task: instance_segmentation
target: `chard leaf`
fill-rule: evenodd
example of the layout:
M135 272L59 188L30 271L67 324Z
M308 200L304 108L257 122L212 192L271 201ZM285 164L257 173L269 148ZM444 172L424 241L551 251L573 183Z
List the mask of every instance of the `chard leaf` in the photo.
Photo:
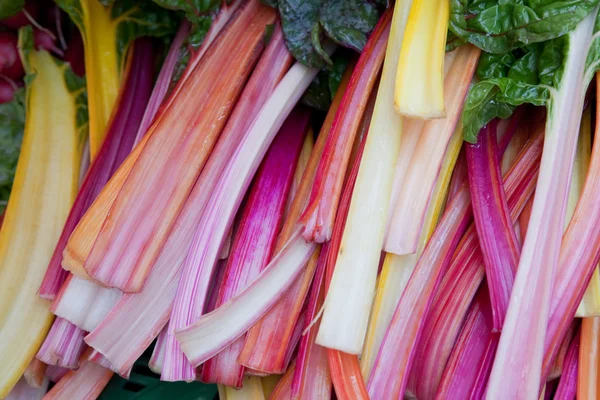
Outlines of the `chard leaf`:
M320 10L320 23L327 34L333 41L343 46L361 52L366 43L368 35L378 21L380 15L378 10L375 5L366 1L356 0L324 0Z
M118 55L119 66L123 66L123 60L130 43L139 37L146 36L161 37L173 34L177 28L179 18L173 13L147 0L102 0L101 4L106 6L112 20L116 35L115 47ZM84 9L82 3L88 1L99 1L97 0L55 0L56 4L68 14L71 19L78 27L81 33L85 37Z
M0 19L8 18L20 12L24 5L24 0L0 0Z
M508 118L512 113L516 106L528 103L540 106L545 105L550 98L551 94L550 88L540 85L534 85L523 82L519 82L508 78L492 78L473 85L469 92L465 105L463 113L463 134L465 140L472 143L476 143L479 130L493 119L497 117L504 119Z
M314 46L315 38L313 36L315 32L321 32L318 26L319 22L319 14L322 0L281 0L278 2L280 15L282 22L282 27L288 49L297 60L310 67L321 68L325 65L325 62Z
M506 77L510 68L515 62L515 56L511 53L502 54L500 55L488 53L482 53L476 72L478 77L483 80L493 78Z
M508 52L532 43L542 42L562 36L570 31L598 5L600 0L472 0L451 0L450 18L449 29L460 38L473 44L487 52L499 54Z
M595 21L594 28L594 32L586 60L586 79L591 80L594 73L600 69L600 12Z
M452 31L448 31L447 35L445 52L450 52L463 45L467 43L466 42L458 36L453 33Z
M214 15L219 9L221 2L220 0L152 0L159 6L170 10L182 12L192 25L192 30L188 39L193 48L199 46L207 33L209 29Z
M532 104L538 106L546 106L551 97L553 88L557 88L561 78L564 61L567 49L567 41L565 36L542 44L530 45L507 54L499 55L489 54L483 55L478 66L477 75L482 80L471 87L466 100L463 112L463 134L466 141L475 143L480 129L494 118L508 118L517 106L524 104Z
M13 183L23 135L25 119L25 90L21 88L15 92L12 102L0 104L0 214L4 212L6 206L8 201Z
M318 110L325 112L327 111L331 104L332 99L329 88L329 75L328 71L324 69L319 72L310 85L304 94L301 100L302 103Z
M149 1L141 0L117 0L110 6L111 18L114 20L117 27L117 50L119 54L119 62L122 63L122 57L126 54L129 44L137 38L145 36L158 37L162 37L170 35L174 33L178 26L178 19L171 13Z
M344 53L337 51L332 58L332 66L321 70L304 94L301 100L302 103L321 111L326 112L331 105L332 100L338 89L343 75L348 65L349 60Z
M74 99L76 106L76 125L79 133L81 147L83 146L88 136L89 123L88 104L88 100L85 77L81 77L74 73L69 64L55 59L56 62L62 66L63 70L63 76L67 87Z
M295 59L310 67L321 68L327 65L331 65L331 61L322 47L323 40L329 39L343 46L361 52L380 15L378 8L373 2L365 0L278 0L278 5L287 46Z

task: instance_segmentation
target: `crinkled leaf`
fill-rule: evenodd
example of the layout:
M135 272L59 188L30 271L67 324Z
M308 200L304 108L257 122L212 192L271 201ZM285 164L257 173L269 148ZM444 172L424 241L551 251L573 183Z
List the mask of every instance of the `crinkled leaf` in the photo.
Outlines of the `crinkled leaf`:
M560 82L568 45L566 36L540 44L530 45L507 54L502 55L484 54L478 66L477 73L481 81L472 86L468 94L463 112L464 138L470 142L476 142L479 130L494 118L508 118L516 106L527 103L539 106L546 105L550 98L553 88L557 88Z
M338 51L332 56L332 65L329 69L323 68L313 81L305 93L301 101L305 104L318 110L326 112L329 108L332 100L338 89L343 75L348 65L349 61L346 55L342 52Z
M111 17L117 24L117 48L120 64L128 48L129 44L137 38L145 36L160 37L170 35L174 33L178 26L178 20L174 14L158 6L151 1L143 0L119 0L114 2L110 9Z
M543 48L540 55L538 68L539 80L541 84L554 87L558 87L561 80L564 66L564 62L567 54L569 43L568 45L567 35L544 43Z
M361 52L365 45L369 35L378 21L380 14L375 1L361 0L278 0L277 2L287 46L295 59L310 67L321 68L332 63L328 55L323 49L322 43L327 39L331 40L345 47Z
M540 56L540 49L536 48L528 52L514 62L512 66L508 69L507 77L511 80L531 85L535 85L539 84L538 67Z
M594 28L594 33L593 40L590 46L586 60L586 78L590 80L595 72L597 72L600 68L600 12L596 18Z
M528 103L540 106L545 105L550 98L550 88L539 85L533 85L521 82L518 82L508 78L492 78L473 85L469 92L465 105L463 113L463 134L465 140L472 143L476 143L479 130L486 124L496 117L505 119L511 115L516 106Z
M4 212L12 187L21 145L24 128L25 116L25 93L24 89L20 89L15 92L12 102L0 104L0 214Z
M565 0L559 1L543 0L451 0L450 21L449 28L456 35L488 52L500 54L533 43L541 42L562 36L571 30L598 5L599 0Z
M160 37L172 34L177 29L179 17L174 13L147 0L105 0L100 2L109 8L110 15L114 22L117 35L116 51L118 52L118 61L121 66L123 58L127 51L129 44L138 37L147 36ZM86 0L55 0L56 4L66 12L82 33L85 32L85 27L81 2Z
M488 53L483 53L480 58L476 72L479 79L483 80L493 78L506 77L510 68L515 62L515 56L511 53L502 54L500 55Z
M8 18L20 12L24 5L24 0L0 0L0 19Z
M313 45L313 37L315 26L318 26L319 13L321 5L321 0L279 0L279 7L280 15L282 22L282 27L288 49L297 60L310 67L321 68L326 64Z
M320 24L331 39L342 46L350 48L360 52L365 46L368 36L378 21L380 15L376 6L368 1L362 0L324 0L320 10Z

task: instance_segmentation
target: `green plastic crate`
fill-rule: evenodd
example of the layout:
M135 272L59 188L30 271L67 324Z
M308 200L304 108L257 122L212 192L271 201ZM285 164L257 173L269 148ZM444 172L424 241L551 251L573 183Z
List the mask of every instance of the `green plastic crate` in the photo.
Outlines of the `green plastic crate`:
M151 371L148 367L149 355L147 352L135 363L128 381L115 374L99 398L102 400L156 400L168 399L187 400L213 400L218 399L218 393L216 385L205 384L198 382L189 383L183 382L163 382L159 380L159 376Z

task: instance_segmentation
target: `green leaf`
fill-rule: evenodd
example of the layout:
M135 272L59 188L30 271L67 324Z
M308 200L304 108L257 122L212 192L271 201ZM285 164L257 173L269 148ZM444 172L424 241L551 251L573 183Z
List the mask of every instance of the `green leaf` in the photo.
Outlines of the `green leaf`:
M278 5L284 34L288 48L296 60L310 67L321 68L327 65L331 66L331 60L321 45L325 39L329 39L343 46L360 52L365 45L369 35L378 21L380 14L375 2L364 0L278 0Z
M13 100L8 103L0 104L0 214L4 211L12 188L23 135L25 119L25 89L20 89L15 92Z
M502 55L484 54L481 59L477 69L477 73L481 81L472 86L468 94L463 112L463 133L465 140L474 143L481 128L495 118L509 118L516 106L527 103L539 106L547 106L554 88L558 88L562 76L562 72L568 48L568 42L565 36L540 44L536 44L517 49L510 53Z
M332 65L329 69L325 68L319 72L301 99L302 103L321 111L326 112L331 105L331 102L339 87L343 75L348 65L349 60L344 53L337 51L332 58Z
M329 84L329 90L331 94L331 98L333 99L339 87L342 78L347 68L349 63L349 59L342 53L339 52L335 54L334 59L333 66L329 72L328 82Z
M600 69L600 12L596 18L594 26L594 34L592 42L590 46L586 60L586 79L591 80L594 73Z
M320 10L320 23L327 34L333 41L345 47L353 49L360 52L365 46L368 36L379 19L380 14L375 5L367 1L362 0L324 0Z
M118 20L117 33L117 50L119 54L119 62L122 63L122 57L126 54L129 44L137 38L145 36L156 37L162 37L170 35L174 33L178 26L178 20L173 13L169 12L149 1L141 0L118 0L113 3L110 10L112 19Z
M8 18L20 12L24 5L24 0L0 0L0 19Z
M162 37L173 34L177 29L179 22L179 17L174 13L147 0L102 0L101 3L110 8L110 16L116 22L117 37L116 50L118 53L118 59L119 65L123 65L123 60L130 43L136 39L143 36ZM58 6L64 10L83 33L85 29L81 0L55 0Z
M220 0L151 0L161 7L170 10L183 12L185 16L197 30L194 40L199 44L208 30L213 14L217 12L219 9L221 2ZM204 31L204 34L198 33Z
M474 85L469 92L465 105L463 113L463 133L465 140L472 143L476 143L479 130L486 124L496 117L505 119L511 115L516 106L528 103L540 106L546 105L551 95L550 88L538 85L532 85L507 78L494 78L480 82Z
M331 104L332 97L329 88L329 74L327 70L322 70L317 75L304 94L301 100L302 103L318 110L325 112L328 110Z
M456 35L451 31L447 32L446 46L445 50L446 52L450 52L459 47L465 44L466 42Z
M473 44L487 52L499 54L508 52L532 43L542 42L562 36L570 31L598 5L600 0L451 0L450 18L449 29L458 37Z
M261 0L262 3L273 8L277 8L278 6L278 0Z
M510 68L515 62L515 56L511 53L501 54L501 55L486 53L482 53L476 72L478 77L483 80L493 78L506 77Z
M321 68L325 65L325 62L314 46L316 40L313 37L316 29L319 33L318 27L319 13L321 5L321 0L279 0L279 9L282 22L282 27L288 49L297 60L310 67Z
M88 104L88 100L85 77L81 77L74 73L69 64L55 59L55 60L63 69L63 75L67 88L74 98L76 106L76 124L80 139L80 142L83 146L88 136L89 123Z

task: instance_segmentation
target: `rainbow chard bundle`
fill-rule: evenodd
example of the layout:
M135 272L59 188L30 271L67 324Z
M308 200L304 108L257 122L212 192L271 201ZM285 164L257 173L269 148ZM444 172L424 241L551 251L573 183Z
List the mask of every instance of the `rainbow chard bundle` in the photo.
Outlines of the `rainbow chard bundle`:
M398 0L394 2L357 0L244 0L199 2L151 0L48 0L0 5L0 213L0 398L97 399L115 373L127 379L140 355L151 352L150 369L164 381L199 381L219 385L220 398L269 399L515 399L597 399L600 395L600 140L594 137L600 130L600 4L597 0L551 1Z

